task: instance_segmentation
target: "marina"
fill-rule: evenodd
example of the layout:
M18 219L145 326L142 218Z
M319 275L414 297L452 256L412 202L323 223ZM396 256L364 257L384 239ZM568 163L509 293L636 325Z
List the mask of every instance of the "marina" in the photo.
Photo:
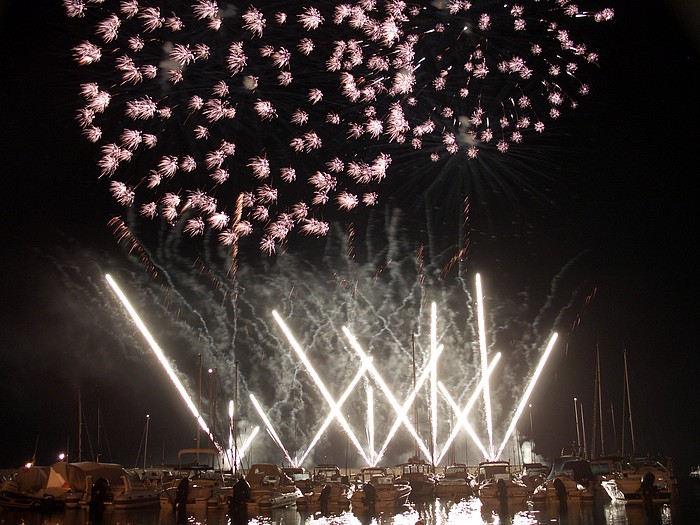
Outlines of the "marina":
M586 460L578 460L571 469L560 457L543 483L533 490L521 480L528 470L519 466L511 471L507 462L487 462L473 467L463 466L445 471L451 474L465 469L472 495L458 494L452 486L455 476L436 475L436 489L432 495L408 499L412 487L392 474L402 468L366 468L345 470L332 465L321 465L313 470L314 475L289 478L281 468L270 464L255 464L245 475L251 482L246 505L240 507L232 473L218 472L188 474L160 471L162 483L146 482L146 473L152 481L155 468L144 471L130 470L127 477L160 497L143 499L142 504L125 505L117 503L130 491L128 485L116 485L105 500L100 524L164 525L181 522L183 515L188 523L219 525L240 523L309 525L317 523L356 524L436 525L444 523L483 525L510 523L541 525L555 521L572 525L598 524L615 525L640 525L647 524L682 525L696 523L700 513L700 482L692 475L672 479L672 490L668 496L657 489L647 500L628 492L633 479L637 479L637 490L644 491L644 466L639 465L635 476L628 476L629 483L616 485L614 473L584 480L579 477ZM46 504L47 488L35 490L35 505L27 504L32 496L31 492L15 493L16 497L22 496L22 505L17 505L7 497L12 483L6 480L1 484L0 523L34 525L83 525L92 520L94 491L86 495L84 485L79 499L69 488L62 495L54 488L51 505ZM171 490L180 493L183 478L187 481L189 492L186 502L179 508ZM556 488L545 498L538 498L538 492L556 485L556 480L562 481L563 492ZM106 464L98 473L115 475L116 466ZM367 484L373 485L375 499L371 504ZM440 482L446 479L449 489L442 492ZM333 497L329 489L324 502L325 488L333 486ZM78 468L64 463L66 472ZM97 486L88 476L87 485ZM62 470L54 465L51 472Z

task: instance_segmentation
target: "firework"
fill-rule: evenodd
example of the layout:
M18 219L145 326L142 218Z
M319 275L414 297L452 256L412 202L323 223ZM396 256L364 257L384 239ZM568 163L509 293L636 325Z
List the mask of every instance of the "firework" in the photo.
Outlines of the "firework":
M95 143L102 154L96 163L101 176L109 179L109 191L120 205L136 209L146 219L159 217L195 238L211 230L220 243L236 247L241 238L252 234L261 250L272 255L292 232L321 237L329 232L329 216L339 210L349 214L377 204L386 179L396 173L411 176L411 167L424 160L448 167L450 159L474 160L485 155L506 155L529 137L546 131L548 124L576 107L590 89L587 79L599 56L578 38L586 23L612 19L612 9L588 11L565 0L528 1L517 4L455 0L420 3L369 0L308 6L294 2L260 2L244 8L213 0L197 0L191 5L170 1L63 0L67 14L87 30L71 49L76 62L88 71L79 91L82 104L75 115L86 139Z

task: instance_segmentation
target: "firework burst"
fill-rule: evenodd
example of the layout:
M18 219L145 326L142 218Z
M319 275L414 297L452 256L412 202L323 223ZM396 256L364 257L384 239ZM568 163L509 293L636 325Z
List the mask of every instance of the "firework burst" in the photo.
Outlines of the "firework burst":
M456 0L428 4L369 0L308 6L291 2L260 2L248 7L210 0L197 0L189 7L177 2L63 0L66 13L91 32L76 42L72 51L76 62L91 72L79 91L82 103L75 117L86 139L99 145L101 155L96 163L101 176L110 179L109 190L120 205L137 209L142 217L184 224L183 231L196 238L211 230L222 244L236 246L241 238L253 234L261 251L272 255L291 233L324 237L329 231L329 216L339 209L348 214L377 204L386 179L394 173L412 176L412 166L427 160L447 167L455 156L471 162L485 155L507 155L530 136L545 132L549 123L575 108L590 89L586 79L599 58L577 36L584 22L610 20L612 10L587 11L565 0L528 1L516 5Z

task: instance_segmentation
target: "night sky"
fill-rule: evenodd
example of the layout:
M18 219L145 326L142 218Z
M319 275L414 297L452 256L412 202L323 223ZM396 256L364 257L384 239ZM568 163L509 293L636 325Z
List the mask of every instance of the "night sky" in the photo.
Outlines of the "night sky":
M696 192L699 108L696 96L700 70L700 13L687 12L680 2L614 3L615 21L597 28L588 41L600 54L600 69L591 80L592 92L577 111L531 146L529 172L510 176L509 190L470 194L469 250L463 261L470 289L477 270L483 276L490 306L499 310L503 346L524 341L533 349L544 344L528 337L548 332L536 323L558 323L561 340L532 399L536 451L550 459L574 438L573 397L582 400L590 432L596 347L600 347L605 418L621 421L623 349L627 350L638 452L671 455L680 476L700 461L697 443L700 353L695 332L698 317ZM0 2L2 136L0 153L4 186L0 342L0 468L14 468L36 455L38 463L49 464L67 446L73 458L77 455L78 393L80 389L91 442L82 444L84 457L96 449L97 406L103 422L102 459L134 465L139 452L147 414L151 414L149 462L172 461L178 449L194 446L195 426L184 405L108 289L102 274L112 272L132 297L195 395L197 353L220 358L203 366L217 366L224 398L231 397L233 357L225 352L234 331L214 279L198 278L191 249L135 229L149 243L160 271L154 279L113 235L106 223L119 213L94 165L99 151L83 139L74 120L80 79L70 55L75 39L59 2ZM348 267L326 260L342 251L333 240L309 240L270 261L254 252L241 257L243 287L266 308L239 311L258 318L279 306L295 322L313 307L293 309L294 300L312 302L314 294L295 296L279 282L298 270L299 288L323 281L308 265L310 259L323 270ZM357 234L366 242L362 271L378 270L385 261L371 257L373 243L395 243L394 260L407 262L427 236L445 251L455 243L454 229L460 215L443 195L445 188L433 188L434 234L411 211L410 188L395 180L387 182L388 202L405 212L400 232L382 233L384 207L363 222L380 225ZM264 392L268 371L249 344L240 358L250 391ZM497 389L502 392L521 390L526 371L521 362ZM275 327L270 318L244 326L250 329ZM388 295L397 293L405 277L394 277ZM613 429L606 429L608 452L614 451ZM527 435L530 426L524 416L518 428ZM206 262L222 265L219 253ZM256 445L261 450L272 450L269 443ZM290 354L275 363L290 363ZM197 349L192 340L211 348ZM450 282L434 287L444 292Z

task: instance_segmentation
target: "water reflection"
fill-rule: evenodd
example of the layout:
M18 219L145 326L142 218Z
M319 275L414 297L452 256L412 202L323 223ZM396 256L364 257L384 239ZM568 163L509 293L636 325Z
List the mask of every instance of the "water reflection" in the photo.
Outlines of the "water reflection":
M648 514L642 506L598 502L594 504L571 504L564 510L557 505L537 506L527 505L517 508L485 507L477 498L456 503L438 501L413 505L397 515L381 514L377 516L361 515L356 516L350 513L323 516L318 513L302 513L293 508L273 511L270 515L253 518L248 521L248 525L416 525L419 521L427 525L560 525L685 525L685 521L674 520L673 512L669 505L655 507L652 514ZM10 511L0 508L0 525L87 525L87 514L86 510L68 510L50 514L26 511ZM104 516L103 525L173 525L176 521L172 508L147 510L119 510L109 509ZM231 525L227 511L221 510L204 510L188 509L188 525Z

